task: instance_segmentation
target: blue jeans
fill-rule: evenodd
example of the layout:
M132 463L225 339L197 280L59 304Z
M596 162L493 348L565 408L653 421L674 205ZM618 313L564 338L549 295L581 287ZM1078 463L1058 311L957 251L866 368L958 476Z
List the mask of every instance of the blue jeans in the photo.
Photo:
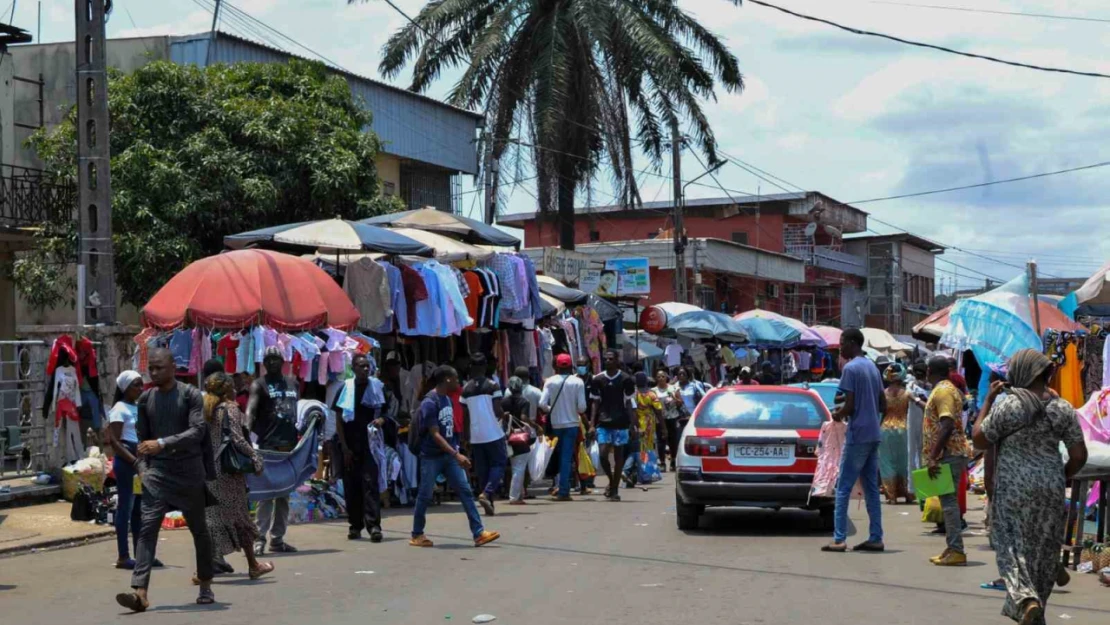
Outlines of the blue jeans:
M130 558L128 538L129 528L133 544L137 546L139 531L141 524L141 515L138 497L133 494L133 481L136 473L134 467L117 454L113 462L113 469L117 484L117 505L114 522L117 535L117 547L119 559L125 560ZM137 444L128 442L122 443L134 456L137 452Z
M870 524L868 541L873 542L882 542L883 538L879 484L878 451L880 443L876 441L871 443L845 444L842 455L835 499L834 532L834 543L844 543L847 535L849 497L858 478L861 483Z
M569 496L575 451L579 430L578 426L554 429L554 436L558 438L555 454L559 464L559 479L557 496L562 497Z
M486 443L472 444L471 449L475 472L479 487L489 500L492 501L502 482L508 462L506 440L504 438Z
M99 396L94 392L90 390L81 391L82 407L82 419L87 413L89 418L92 422L92 426L95 431L99 432L102 422L102 413Z
M437 476L443 473L448 484L458 496L467 516L472 534L476 539L482 532L483 528L466 472L462 468L453 457L446 455L429 456L420 455L420 474L419 489L415 505L412 537L417 537L424 534L426 522L426 512L432 500Z

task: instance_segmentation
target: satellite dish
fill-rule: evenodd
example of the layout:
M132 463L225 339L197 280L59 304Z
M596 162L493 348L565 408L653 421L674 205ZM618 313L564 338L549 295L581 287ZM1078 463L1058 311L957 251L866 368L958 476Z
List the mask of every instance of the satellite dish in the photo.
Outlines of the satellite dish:
M840 229L830 225L825 225L824 228L826 233L835 238L839 238L842 237L842 233Z
M808 223L804 231L806 237L811 238L815 235L817 228L817 224L812 222Z

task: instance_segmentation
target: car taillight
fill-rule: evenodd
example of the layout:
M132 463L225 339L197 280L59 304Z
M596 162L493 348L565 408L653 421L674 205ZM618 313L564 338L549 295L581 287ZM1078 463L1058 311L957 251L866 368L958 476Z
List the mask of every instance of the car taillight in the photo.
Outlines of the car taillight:
M728 446L723 438L689 437L685 439L684 447L686 455L702 457L727 457L728 453Z
M795 457L807 457L811 458L816 456L818 445L818 441L815 439L799 439L796 443Z

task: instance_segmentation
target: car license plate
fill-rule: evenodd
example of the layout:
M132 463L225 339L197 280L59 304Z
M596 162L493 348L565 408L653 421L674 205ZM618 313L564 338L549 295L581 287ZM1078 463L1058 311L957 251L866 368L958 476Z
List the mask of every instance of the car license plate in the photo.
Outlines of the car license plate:
M793 458L795 449L793 445L770 445L748 444L734 444L730 446L730 455L733 459L740 460L789 460Z

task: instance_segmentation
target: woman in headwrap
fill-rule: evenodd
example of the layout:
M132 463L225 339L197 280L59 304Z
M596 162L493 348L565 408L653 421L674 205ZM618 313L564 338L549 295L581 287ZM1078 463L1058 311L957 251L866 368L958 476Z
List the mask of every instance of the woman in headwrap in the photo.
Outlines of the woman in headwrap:
M137 401L143 390L142 376L136 371L127 370L120 373L117 378L113 405L109 413L109 442L114 452L113 469L117 485L117 506L115 516L115 525L117 536L118 559L115 566L119 569L134 570L135 562L131 557L128 539L129 529L137 549L138 535L140 524L140 508L139 495L134 493L138 440L135 425L138 413Z
M214 553L219 559L235 551L243 551L248 562L250 579L254 580L275 570L271 562L260 562L255 558L254 542L259 536L258 529L250 517L245 474L225 474L218 459L226 420L231 442L239 452L252 458L256 474L263 471L263 460L244 434L245 418L236 401L236 388L231 376L221 371L211 375L205 380L204 413L213 450L217 478L207 483L218 504L205 510Z
M1055 370L1049 358L1036 350L1025 349L1010 358L1006 384L998 381L992 384L984 408L973 429L973 443L980 449L998 446L990 510L992 535L1000 575L1005 582L1007 596L1002 613L1023 625L1043 625L1047 601L1057 581L1061 542L1065 531L1065 485L1087 462L1087 450L1074 408L1048 388ZM1059 452L1061 441L1067 446L1068 462L1064 463ZM995 399L1004 390L1008 395L995 403Z
M905 385L905 368L900 364L895 363L888 366L884 373L884 378L887 383L886 394L886 410L881 425L881 441L879 451L879 460L880 474L888 504L895 504L899 498L904 498L909 504L914 498L907 486L909 466L907 435L907 419L910 397Z

